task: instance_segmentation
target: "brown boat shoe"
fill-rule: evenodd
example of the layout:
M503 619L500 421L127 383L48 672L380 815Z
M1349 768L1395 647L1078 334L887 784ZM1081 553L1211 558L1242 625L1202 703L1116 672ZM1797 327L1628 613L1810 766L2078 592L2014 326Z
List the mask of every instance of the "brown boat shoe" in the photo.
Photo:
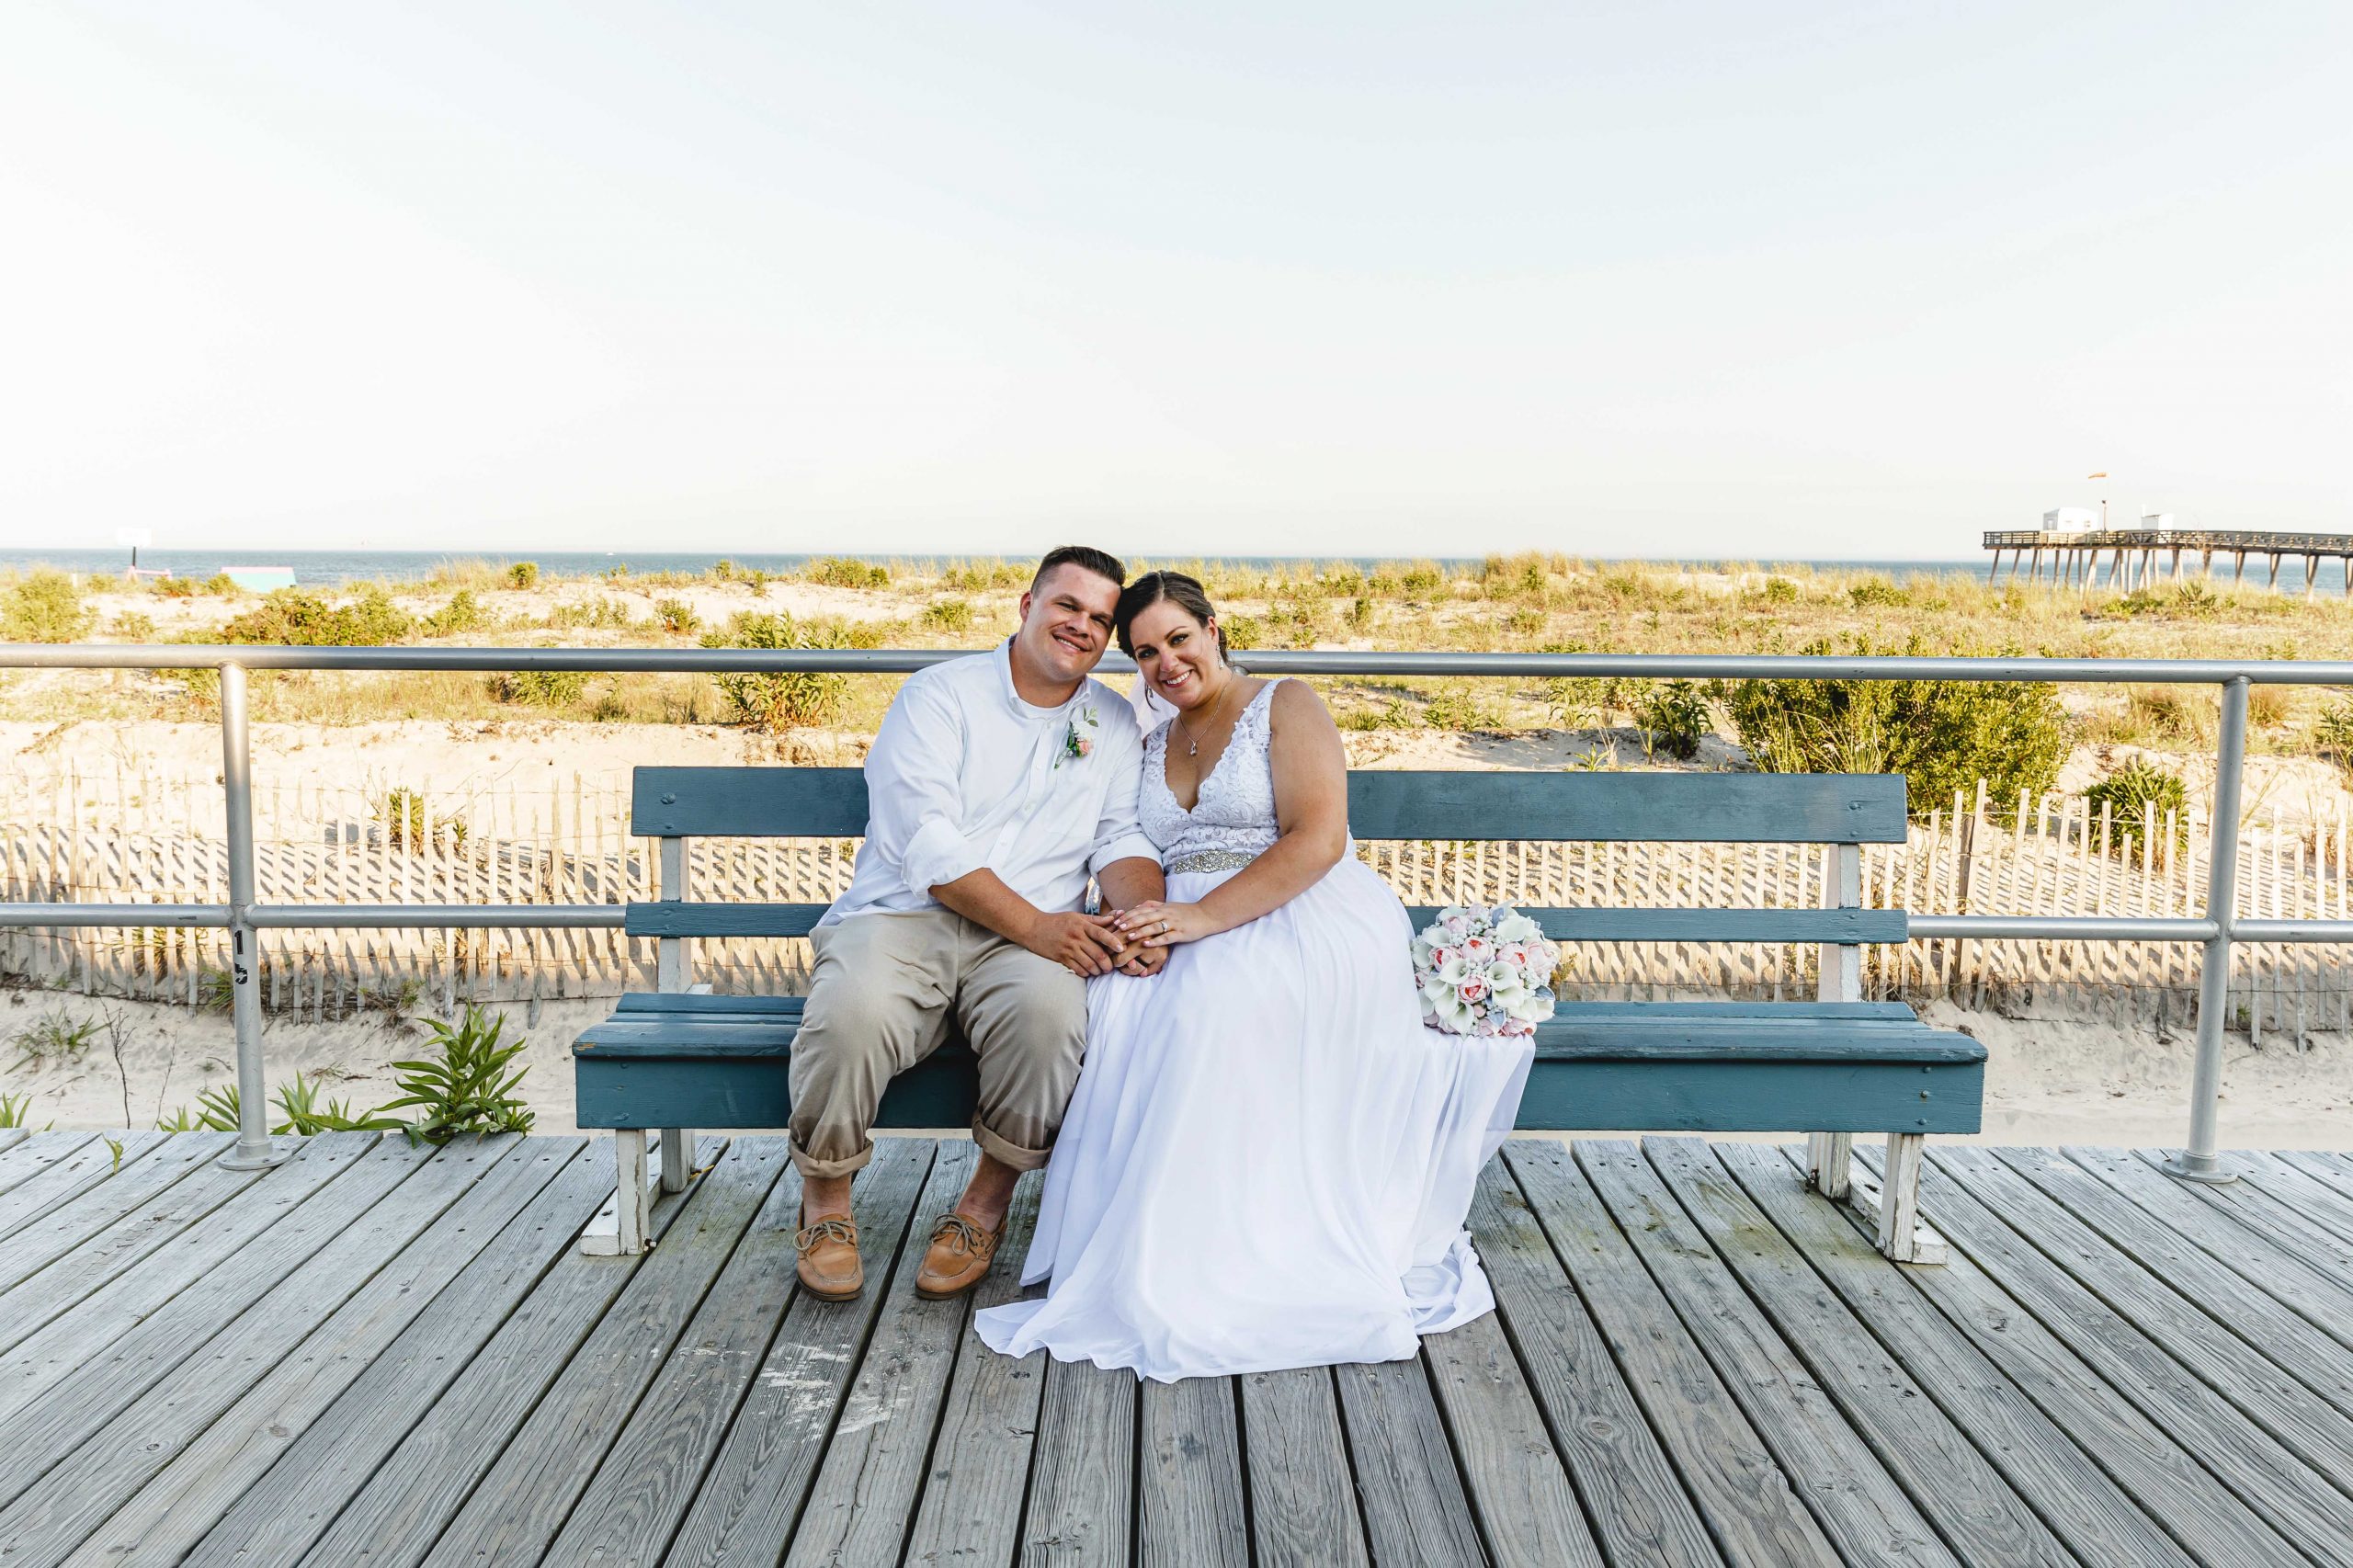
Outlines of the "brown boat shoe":
M862 1289L863 1278L855 1222L847 1217L832 1216L819 1219L796 1232L794 1241L798 1256L797 1273L804 1290L825 1301L842 1301L856 1298Z
M935 1226L915 1282L917 1296L929 1300L949 1299L969 1291L986 1276L1006 1227L1002 1221L995 1231L983 1232L978 1224L956 1212L942 1216Z

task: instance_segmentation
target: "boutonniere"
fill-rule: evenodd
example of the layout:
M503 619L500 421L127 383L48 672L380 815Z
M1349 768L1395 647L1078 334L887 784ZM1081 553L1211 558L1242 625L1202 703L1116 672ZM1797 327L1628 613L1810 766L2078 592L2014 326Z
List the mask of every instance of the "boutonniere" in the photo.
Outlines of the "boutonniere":
M1063 760L1083 759L1091 755L1095 745L1094 731L1098 727L1098 718L1093 706L1089 704L1075 710L1069 721L1063 739L1062 753L1053 766L1058 769Z

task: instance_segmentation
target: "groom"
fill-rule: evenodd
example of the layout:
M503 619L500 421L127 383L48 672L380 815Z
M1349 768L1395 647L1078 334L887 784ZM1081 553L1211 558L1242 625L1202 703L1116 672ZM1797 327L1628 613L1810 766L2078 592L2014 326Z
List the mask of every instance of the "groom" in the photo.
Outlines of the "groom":
M931 1053L955 1027L979 1057L978 1166L957 1205L936 1221L915 1286L935 1300L968 1291L988 1272L1018 1175L1043 1165L1075 1082L1086 1031L1086 978L1115 969L1150 974L1165 962L1167 949L1131 948L1111 928L1110 913L1165 892L1157 852L1136 824L1142 745L1125 698L1088 677L1108 647L1125 568L1104 551L1073 545L1048 553L1019 604L1019 629L991 653L930 665L909 678L888 710L866 765L870 818L850 886L816 925L812 984L790 1057L791 1153L803 1182L802 1228L796 1234L799 1278L813 1295L833 1301L856 1296L863 1283L850 1201L851 1176L872 1157L870 1128L887 1081ZM1090 872L1101 889L1102 915L1081 912Z

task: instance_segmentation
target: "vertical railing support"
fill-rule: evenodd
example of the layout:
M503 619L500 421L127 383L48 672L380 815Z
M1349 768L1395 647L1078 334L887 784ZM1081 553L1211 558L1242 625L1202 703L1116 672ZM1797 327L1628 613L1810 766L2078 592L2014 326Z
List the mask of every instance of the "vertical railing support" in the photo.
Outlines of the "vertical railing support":
M2177 1177L2218 1185L2236 1180L2221 1164L2217 1153L2217 1119L2235 910L2239 817L2248 712L2249 679L2240 675L2222 685L2218 766L2210 824L2210 875L2205 914L2216 926L2216 934L2205 942L2200 965L2200 995L2192 1079L2189 1133L2184 1152L2163 1167Z
M218 1164L232 1169L258 1169L279 1164L288 1155L269 1140L262 1046L257 940L248 915L256 893L246 678L244 668L232 663L219 671L229 878L229 939L239 1115L239 1140Z

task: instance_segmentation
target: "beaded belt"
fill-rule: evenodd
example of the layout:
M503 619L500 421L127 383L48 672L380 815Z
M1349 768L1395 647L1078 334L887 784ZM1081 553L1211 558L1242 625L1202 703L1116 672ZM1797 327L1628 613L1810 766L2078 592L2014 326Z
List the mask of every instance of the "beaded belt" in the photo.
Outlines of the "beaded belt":
M1211 849L1189 852L1165 863L1164 869L1165 874L1171 875L1188 872L1211 872L1240 869L1248 866L1257 858L1255 853L1229 850Z

